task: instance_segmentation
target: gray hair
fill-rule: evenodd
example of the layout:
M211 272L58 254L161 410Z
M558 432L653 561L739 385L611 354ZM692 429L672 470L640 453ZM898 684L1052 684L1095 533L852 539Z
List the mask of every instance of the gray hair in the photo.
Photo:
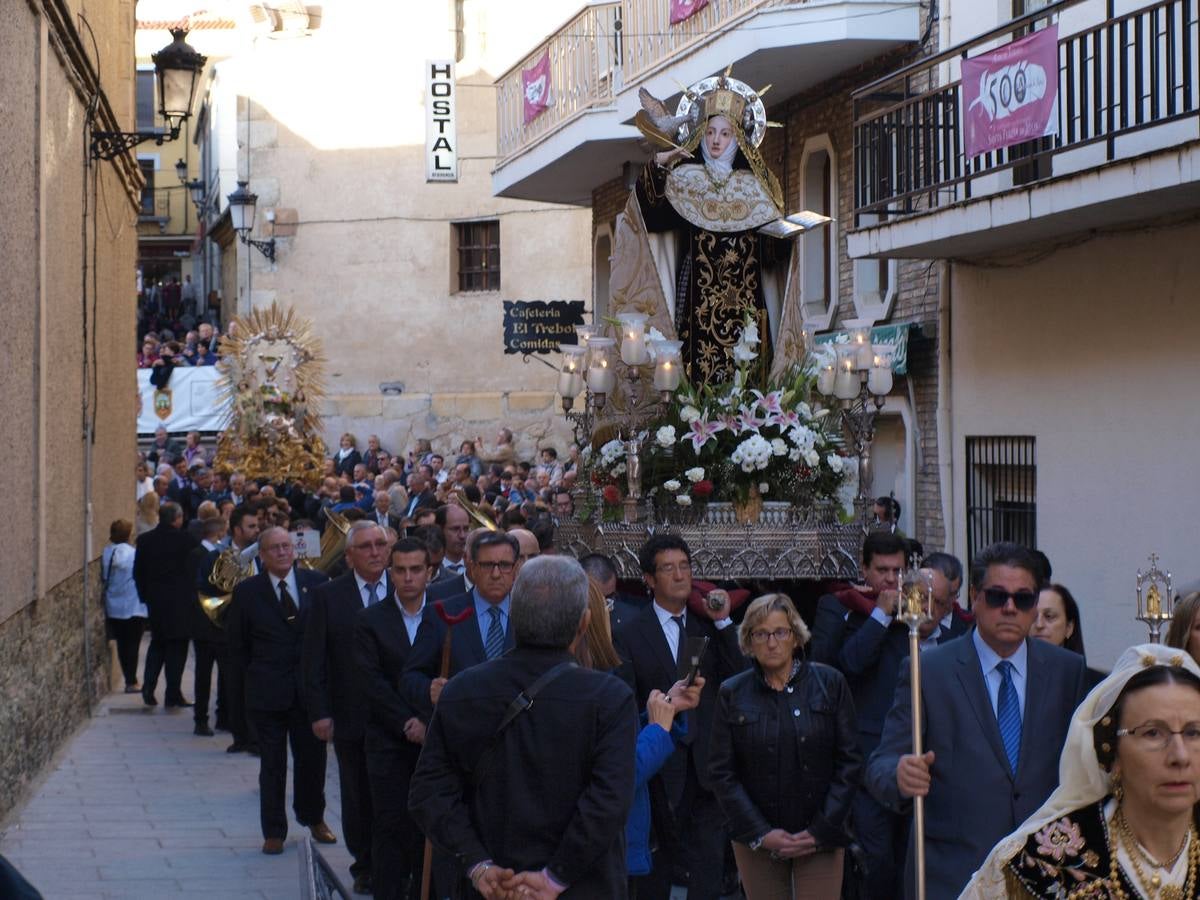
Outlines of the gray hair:
M346 533L345 546L349 548L353 545L354 538L364 531L371 529L378 529L383 527L378 522L367 519L359 519L352 523Z
M961 581L963 577L963 567L961 562L954 556L948 553L940 552L934 552L927 555L921 564L922 568L928 568L938 571L952 584L957 581Z
M552 555L535 557L523 566L512 590L511 621L517 646L566 649L575 637L588 602L588 579L581 566L573 558Z
M182 518L182 507L176 502L168 501L161 504L159 511L159 523L170 527Z

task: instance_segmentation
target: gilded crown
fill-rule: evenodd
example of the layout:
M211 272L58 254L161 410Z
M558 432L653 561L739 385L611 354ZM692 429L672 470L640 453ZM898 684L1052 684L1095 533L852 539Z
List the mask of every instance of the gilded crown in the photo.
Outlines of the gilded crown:
M741 125L746 105L746 99L739 93L726 86L723 78L718 87L707 94L703 98L703 121L715 115L723 115L735 125Z

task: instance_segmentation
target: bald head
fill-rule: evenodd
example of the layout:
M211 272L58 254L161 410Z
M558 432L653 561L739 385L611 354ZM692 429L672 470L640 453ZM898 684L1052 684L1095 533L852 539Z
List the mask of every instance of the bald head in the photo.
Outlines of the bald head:
M539 555L540 551L538 540L532 532L523 528L511 528L507 533L518 541L520 549L518 557L518 566Z

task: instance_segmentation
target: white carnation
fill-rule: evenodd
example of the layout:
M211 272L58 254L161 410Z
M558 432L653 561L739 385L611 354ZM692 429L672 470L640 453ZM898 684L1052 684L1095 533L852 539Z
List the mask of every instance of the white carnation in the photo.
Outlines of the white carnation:
M770 486L768 482L760 482L758 485L758 489L760 494L768 494Z
M835 454L831 454L826 457L826 462L829 468L835 473L841 473L844 468L844 463L842 458Z
M688 470L684 473L686 478L693 484L703 480L705 476L705 470L701 467L695 467Z
M673 446L676 441L676 435L675 428L669 424L658 429L656 433L656 441L661 447L668 448Z
M789 452L786 443L780 438L774 438L771 443L772 454L776 456L784 456Z
M803 458L809 467L814 467L818 465L820 461L820 454L814 449L810 448L802 451Z
M694 421L698 420L701 416L700 411L694 407L686 404L680 411L680 419L686 424L690 424Z
M676 495L675 499L677 504L684 507L692 505L692 498L686 494Z
M681 484L678 480L672 479L663 483L663 488L669 491L674 492L679 491Z

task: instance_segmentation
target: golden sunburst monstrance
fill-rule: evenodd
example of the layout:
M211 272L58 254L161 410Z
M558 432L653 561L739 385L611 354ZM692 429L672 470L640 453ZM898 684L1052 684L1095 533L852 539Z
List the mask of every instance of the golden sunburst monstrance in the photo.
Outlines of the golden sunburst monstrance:
M310 321L274 303L269 308L255 310L232 321L225 337L221 338L218 389L221 399L228 404L228 417L218 443L215 465L220 472L240 472L248 478L266 478L277 481L295 481L312 487L319 483L326 449L319 433L321 425L318 410L324 397L324 360L320 340L313 335Z

